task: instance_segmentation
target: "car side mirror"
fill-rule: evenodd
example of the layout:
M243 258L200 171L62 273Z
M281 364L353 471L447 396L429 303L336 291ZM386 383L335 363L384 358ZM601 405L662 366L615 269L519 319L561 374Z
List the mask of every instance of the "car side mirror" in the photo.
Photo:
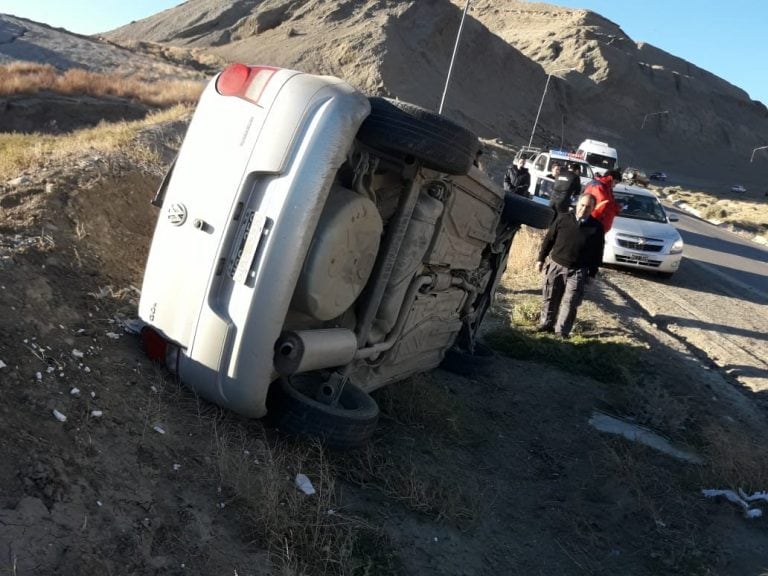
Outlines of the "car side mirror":
M678 216L674 214L670 214L669 216L668 214L668 220L671 222L677 222L679 221L679 217Z

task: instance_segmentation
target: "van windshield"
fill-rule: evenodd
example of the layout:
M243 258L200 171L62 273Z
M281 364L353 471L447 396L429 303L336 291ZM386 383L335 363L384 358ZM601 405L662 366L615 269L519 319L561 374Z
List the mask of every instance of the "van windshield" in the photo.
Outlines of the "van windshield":
M585 158L588 164L595 166L602 169L611 170L615 168L616 158L606 156L595 153L587 153Z

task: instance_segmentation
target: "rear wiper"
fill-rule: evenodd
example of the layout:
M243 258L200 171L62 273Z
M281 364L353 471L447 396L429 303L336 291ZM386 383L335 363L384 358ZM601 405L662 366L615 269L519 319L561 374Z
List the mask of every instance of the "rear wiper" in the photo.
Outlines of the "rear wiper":
M151 202L152 205L158 207L162 207L164 200L165 196L173 170L175 166L178 155L177 155L172 162L163 179L154 197Z

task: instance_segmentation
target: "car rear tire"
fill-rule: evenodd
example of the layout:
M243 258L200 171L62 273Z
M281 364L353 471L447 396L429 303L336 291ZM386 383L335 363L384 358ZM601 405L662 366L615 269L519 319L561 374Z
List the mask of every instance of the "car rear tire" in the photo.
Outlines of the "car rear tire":
M554 211L548 206L533 201L515 194L506 194L503 213L503 217L507 224L523 224L533 228L542 229L548 228L554 217Z
M482 343L476 342L472 353L455 345L447 351L443 361L440 366L444 370L467 377L477 377L489 374L491 369L491 361L495 355L492 349Z
M479 143L476 135L444 117L409 103L378 97L370 97L371 113L361 126L358 137L362 142L372 147L393 153L414 157L426 167L453 175L464 175L468 172L479 150Z
M322 378L317 374L307 373L279 379L273 383L270 389L269 408L271 421L281 430L291 434L310 436L322 439L329 448L346 449L362 446L371 436L377 427L379 409L372 397L351 383L346 383L336 406L314 400L314 390L323 384Z

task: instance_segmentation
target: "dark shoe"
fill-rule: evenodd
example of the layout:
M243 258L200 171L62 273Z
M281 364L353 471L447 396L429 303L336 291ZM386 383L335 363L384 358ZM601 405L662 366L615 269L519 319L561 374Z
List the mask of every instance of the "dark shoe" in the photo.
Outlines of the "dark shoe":
M562 332L557 331L553 331L554 335L560 338L566 340L570 338L569 334L566 334Z
M555 330L551 327L547 326L540 326L537 326L534 330L535 333L553 333L554 331Z

